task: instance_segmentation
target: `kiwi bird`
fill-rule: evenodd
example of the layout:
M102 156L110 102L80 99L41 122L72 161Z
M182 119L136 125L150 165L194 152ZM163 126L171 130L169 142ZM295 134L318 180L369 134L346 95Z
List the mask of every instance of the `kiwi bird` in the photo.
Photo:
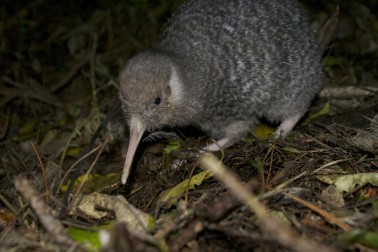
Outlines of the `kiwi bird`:
M188 0L168 22L159 41L151 48L136 55L129 60L120 75L120 100L130 131L129 144L122 177L122 184L126 183L135 152L144 132L157 130L165 126L173 127L191 125L197 127L216 140L217 144L208 145L205 150L214 151L229 147L253 130L261 117L279 125L275 134L286 137L306 111L313 99L322 87L321 55L314 34L309 25L308 19L295 0Z

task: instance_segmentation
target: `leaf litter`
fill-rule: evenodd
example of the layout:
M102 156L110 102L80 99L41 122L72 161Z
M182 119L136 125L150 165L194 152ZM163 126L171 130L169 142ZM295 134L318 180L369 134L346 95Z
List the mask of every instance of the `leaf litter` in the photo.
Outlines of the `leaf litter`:
M331 251L377 249L377 223L378 113L377 20L373 10L378 7L372 2L361 3L350 1L339 2L331 1L326 4L303 1L305 8L310 12L315 29L320 28L339 3L340 18L336 36L326 51L323 63L327 79L325 88L291 136L284 140L270 139L273 124L260 126L248 138L216 156L236 178L236 192L221 178L210 175L194 153L211 140L190 129L150 134L141 146L128 185L121 186L118 179L127 142L125 124L117 102L118 73L131 55L149 46L156 40L165 21L179 5L181 1L132 1L109 4L104 2L52 4L44 0L25 4L10 1L0 7L1 29L0 64L2 84L0 88L0 158L0 250L9 251L115 251L225 251L262 250L283 251L313 248L314 244ZM239 196L244 193L255 196L255 205ZM295 237L295 242L285 235L286 230Z

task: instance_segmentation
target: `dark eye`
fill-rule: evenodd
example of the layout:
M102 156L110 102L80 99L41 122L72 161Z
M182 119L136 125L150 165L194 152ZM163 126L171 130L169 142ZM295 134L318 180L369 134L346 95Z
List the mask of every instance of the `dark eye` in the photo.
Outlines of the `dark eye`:
M155 105L159 105L161 102L161 98L160 97L156 97L153 102Z

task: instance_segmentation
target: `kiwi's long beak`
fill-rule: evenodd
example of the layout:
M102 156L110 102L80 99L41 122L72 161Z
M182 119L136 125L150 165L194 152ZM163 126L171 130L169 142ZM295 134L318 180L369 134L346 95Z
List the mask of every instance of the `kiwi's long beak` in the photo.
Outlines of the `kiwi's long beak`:
M132 120L130 124L130 135L128 148L122 176L121 180L122 184L126 184L127 179L129 175L132 163L136 150L145 130L145 128L139 120Z

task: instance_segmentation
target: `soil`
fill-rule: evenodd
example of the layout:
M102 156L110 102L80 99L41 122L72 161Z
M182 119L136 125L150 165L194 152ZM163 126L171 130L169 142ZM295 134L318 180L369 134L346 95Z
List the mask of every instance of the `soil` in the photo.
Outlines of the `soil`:
M378 1L300 1L310 16L313 28L318 31L335 11L339 10L339 17L331 23L338 27L325 50L323 59L325 86L293 133L286 140L267 137L275 125L263 124L247 138L222 152L213 154L232 174L221 175L208 171L206 161L192 154L213 141L193 128L169 129L171 133L157 134L150 137L139 146L130 178L126 185L120 185L120 175L127 147L128 130L118 102L118 74L132 55L152 45L157 40L164 23L183 1L164 0L156 1L75 1L53 2L44 0L32 1L4 1L0 7L0 205L0 251L286 251L322 250L327 251L378 251L378 219L377 215L378 183Z

